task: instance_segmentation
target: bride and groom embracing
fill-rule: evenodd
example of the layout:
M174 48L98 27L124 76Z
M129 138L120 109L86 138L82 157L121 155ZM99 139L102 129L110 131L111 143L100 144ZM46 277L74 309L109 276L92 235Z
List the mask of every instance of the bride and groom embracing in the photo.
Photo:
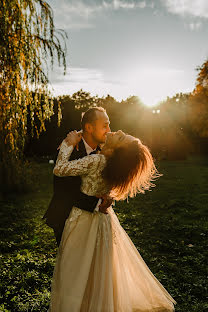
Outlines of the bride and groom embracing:
M94 107L85 112L81 120L82 132L73 131L68 134L61 144L54 169L54 195L44 216L48 225L53 228L56 238L58 249L51 287L50 312L165 312L174 311L174 306L176 302L148 268L131 240L121 225L112 207L112 200L123 200L129 196L133 197L138 193L142 193L154 185L150 182L158 175L149 149L138 139L121 131L110 132L108 115L102 107Z

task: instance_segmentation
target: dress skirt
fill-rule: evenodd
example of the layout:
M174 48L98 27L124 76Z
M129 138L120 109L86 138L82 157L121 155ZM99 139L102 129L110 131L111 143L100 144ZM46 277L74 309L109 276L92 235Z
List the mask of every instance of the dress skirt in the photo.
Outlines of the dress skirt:
M174 311L174 305L176 302L151 272L128 235L120 224L116 215L111 207L108 208L108 214L104 214L98 211L90 212L73 207L67 220L66 220L64 229L56 260L51 287L51 298L49 312L165 312Z

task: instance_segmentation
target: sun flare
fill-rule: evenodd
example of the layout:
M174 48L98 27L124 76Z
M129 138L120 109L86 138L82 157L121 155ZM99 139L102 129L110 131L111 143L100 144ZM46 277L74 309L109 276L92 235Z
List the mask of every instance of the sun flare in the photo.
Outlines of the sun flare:
M183 74L183 71L174 69L164 68L147 68L136 71L132 71L128 76L128 84L130 89L136 90L135 94L141 99L145 106L150 107L154 107L158 105L161 101L165 100L167 96L172 96L178 92L177 87L177 82L179 77L181 78Z

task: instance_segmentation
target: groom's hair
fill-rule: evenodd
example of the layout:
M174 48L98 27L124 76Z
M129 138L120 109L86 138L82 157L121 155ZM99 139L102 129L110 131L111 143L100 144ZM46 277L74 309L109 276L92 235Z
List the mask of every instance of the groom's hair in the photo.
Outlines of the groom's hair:
M90 123L92 124L98 119L97 112L101 112L106 113L106 110L102 107L91 107L93 108L89 108L85 113L84 112L81 118L81 129L84 130L85 130L85 127L86 123Z

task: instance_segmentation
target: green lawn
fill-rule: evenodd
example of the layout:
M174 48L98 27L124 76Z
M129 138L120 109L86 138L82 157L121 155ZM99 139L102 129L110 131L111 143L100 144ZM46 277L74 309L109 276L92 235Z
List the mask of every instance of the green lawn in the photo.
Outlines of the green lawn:
M157 186L145 195L139 195L134 199L130 199L128 204L124 202L116 203L115 211L122 225L127 232L151 270L177 302L176 311L191 312L203 312L208 311L208 304L205 298L207 290L207 269L205 261L208 257L206 249L208 245L207 239L208 183L208 160L194 158L183 162L160 162L157 166L163 176L156 182ZM10 311L14 312L35 311L42 312L47 311L50 297L50 284L57 250L53 231L42 222L41 218L47 208L52 192L52 166L46 163L32 163L33 174L31 178L34 183L33 191L29 193L11 197L8 201L0 202L0 248L1 252L0 259L0 311Z

